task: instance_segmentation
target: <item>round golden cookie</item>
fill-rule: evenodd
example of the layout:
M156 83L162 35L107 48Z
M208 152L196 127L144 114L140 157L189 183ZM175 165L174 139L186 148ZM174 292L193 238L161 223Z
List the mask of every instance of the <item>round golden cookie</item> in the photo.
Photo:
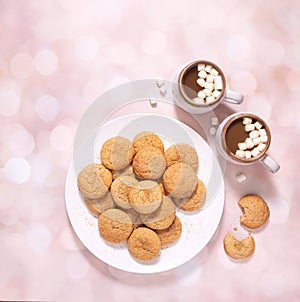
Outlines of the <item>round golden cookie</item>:
M156 232L161 242L162 247L163 246L166 246L171 244L175 242L180 236L182 232L182 225L179 218L176 215L175 218L173 222L167 229L161 230L156 230Z
M225 237L224 240L224 249L227 254L231 257L235 259L242 259L246 258L250 256L254 253L255 247L255 243L254 239L251 235L240 241L235 238L232 232L228 232Z
M136 153L135 157L134 157L132 166L134 172L136 176L143 179L147 179L156 180L160 178L163 174L166 168L166 161L163 153L159 148L151 147L145 147Z
M195 211L200 209L204 204L206 197L206 188L203 182L199 179L198 178L197 186L195 190L189 198L179 199L175 198L173 199L175 203L181 210L186 211Z
M91 212L97 215L98 215L102 214L105 210L110 209L115 207L115 205L114 203L110 192L108 192L102 197L97 199L93 199L85 198L84 200L86 205Z
M133 231L127 242L129 252L130 252L131 256L138 260L146 261L151 260L155 258L159 255L161 244L160 240L158 236L154 231L144 227L139 227Z
M143 149L143 148L151 146L157 148L161 150L161 152L164 152L164 145L162 141L158 135L152 132L147 131L143 131L143 132L138 133L135 137L133 141L133 146L134 150L136 153Z
M191 166L185 163L176 163L168 167L163 176L163 183L166 193L170 195L175 198L183 198L190 197L196 188L198 180L197 176Z
M78 187L80 191L84 197L93 199L100 198L104 196L108 190L111 184L112 180L112 175L110 171L100 164L90 164L83 168L79 173L77 181Z
M128 176L120 176L115 179L112 183L110 190L114 201L116 205L122 208L126 209L130 209L132 206L129 200L129 190L133 187L135 187L138 183L138 182L134 177Z
M137 186L131 188L129 192L129 199L131 203L134 210L142 214L149 214L153 212L159 208L161 204L162 200L162 192L160 186L155 181L149 180L144 180L139 182Z
M123 169L119 170L113 170L111 171L113 179L116 179L117 177L124 176L130 176L135 177L135 175L133 171L133 169L131 165L129 165L129 166Z
M107 241L114 243L119 243L127 239L130 235L133 229L132 222L129 216L124 212L118 209L108 209L101 214L98 219L98 226L100 235Z
M135 153L131 143L127 138L120 136L116 136L105 141L103 145L100 152L100 158L103 165L107 168L111 170L120 170L125 168L131 163Z
M240 223L245 226L249 228L253 229L257 228L261 226L268 220L270 213L269 208L267 204L264 200L264 199L257 195L253 194L249 194L241 198L238 202L238 203L241 208L243 212L243 214L240 218Z
M194 147L184 143L179 143L181 144L175 144L168 148L165 152L165 157L167 162L167 166L170 166L176 163L180 162L188 164L196 171L198 167L199 164L198 155Z
M142 215L141 213L140 217L144 224L150 228L156 230L162 230L168 228L172 223L175 217L176 208L174 204L171 200L171 199L166 196L163 196L162 202L160 206L156 211L152 213L147 215Z

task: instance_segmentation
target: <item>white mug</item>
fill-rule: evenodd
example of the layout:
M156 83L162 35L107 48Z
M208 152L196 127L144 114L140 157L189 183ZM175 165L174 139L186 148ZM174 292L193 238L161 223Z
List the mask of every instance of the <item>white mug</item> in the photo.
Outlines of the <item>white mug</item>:
M267 154L267 149L268 150L270 146L271 136L270 130L267 124L259 117L251 113L240 112L242 113L236 113L229 116L222 121L217 130L216 134L216 138L217 148L219 152L224 158L230 162L235 164L246 165L252 164L256 162L259 162L270 171L275 174L280 168L280 165L273 159ZM263 125L262 129L265 129L266 135L268 139L264 144L265 148L256 156L248 159L239 157L230 150L229 151L228 145L226 142L226 136L228 129L232 123L240 119L246 118L247 117L257 121L262 125Z
M216 64L209 61L203 60L197 60L189 63L182 68L180 70L176 75L173 81L173 93L174 101L181 107L185 110L191 113L196 114L206 113L212 110L218 106L222 102L228 102L234 104L239 104L243 102L243 96L241 93L226 89L226 80L225 76L223 72ZM195 103L188 93L196 94L198 92L188 87L184 84L184 80L187 73L193 69L195 69L198 74L197 68L198 64L211 65L218 73L222 79L223 86L220 94L215 101L209 104L203 104ZM198 87L200 90L201 88L199 85Z

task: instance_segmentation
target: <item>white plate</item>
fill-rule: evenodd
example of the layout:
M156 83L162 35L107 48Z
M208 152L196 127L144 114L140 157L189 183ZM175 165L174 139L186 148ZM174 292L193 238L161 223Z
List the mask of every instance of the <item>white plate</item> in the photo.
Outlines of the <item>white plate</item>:
M70 167L67 176L65 194L67 211L73 229L86 248L98 258L113 267L130 272L141 273L155 273L172 269L190 260L204 248L215 232L221 219L224 203L224 185L222 173L218 163L211 149L201 136L186 125L176 120L166 116L150 114L136 114L119 117L106 123L97 133L94 149L95 161L99 162L99 151L104 141L109 138L120 134L131 139L138 133L142 131L154 131L163 139L166 149L172 144L185 142L194 145L198 153L199 161L198 177L204 182L207 188L207 196L204 208L196 213L188 213L177 211L183 227L181 236L175 244L161 250L159 257L153 262L145 264L136 261L130 256L125 243L114 246L106 244L99 235L97 224L97 218L90 213L84 203L77 188L77 175L82 166L74 168L74 161Z

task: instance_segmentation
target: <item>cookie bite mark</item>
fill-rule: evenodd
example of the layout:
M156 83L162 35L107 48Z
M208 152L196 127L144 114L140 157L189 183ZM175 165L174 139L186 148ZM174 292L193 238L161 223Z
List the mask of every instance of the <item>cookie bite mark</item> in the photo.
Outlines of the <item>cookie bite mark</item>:
M108 190L112 182L112 175L110 171L100 164L90 164L83 168L80 172L78 176L77 183L80 191L84 197L93 199L100 198L104 196Z
M131 143L127 138L120 136L116 136L105 141L101 149L100 154L100 158L103 165L107 168L111 170L120 170L126 168L132 161L135 154L133 147Z
M147 228L143 227L139 227L133 231L131 235L128 240L128 249L132 257L138 260L147 261L151 260L155 258L159 255L161 244L160 240L157 234L153 231Z
M260 227L265 224L265 223L268 219L270 214L269 208L267 204L262 197L259 196L255 194L250 194L241 198L238 202L238 203L242 210L243 214L240 218L240 223L245 226L249 228L254 229Z
M228 232L225 237L224 240L223 245L224 243L224 249L228 256L229 256L235 259L244 259L251 256L254 252L255 248L255 242L253 237L248 235L245 239L239 240L235 238L232 232Z

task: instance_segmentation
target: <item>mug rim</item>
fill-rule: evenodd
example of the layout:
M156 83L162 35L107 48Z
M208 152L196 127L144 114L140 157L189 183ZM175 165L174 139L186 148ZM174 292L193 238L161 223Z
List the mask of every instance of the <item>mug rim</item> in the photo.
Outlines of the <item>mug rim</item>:
M183 67L180 72L179 75L178 81L179 91L181 95L184 99L186 101L190 104L195 107L201 107L206 108L212 106L213 106L219 103L223 97L225 93L226 85L226 80L225 75L219 66L212 62L207 60L194 60ZM183 78L186 73L192 68L196 65L198 65L199 64L212 65L219 73L221 75L223 82L223 87L221 91L221 93L218 99L212 103L208 104L197 104L194 102L192 100L187 94L185 91L184 87L188 87L186 85L182 84Z
M270 129L266 122L260 117L252 113L243 112L239 112L231 115L227 117L228 119L224 125L221 134L222 141L222 145L227 155L234 160L239 162L242 163L253 163L258 161L264 158L270 146L271 140L271 134ZM254 158L246 159L241 158L237 157L234 153L231 152L227 146L226 141L225 139L227 130L232 122L243 117L250 117L262 123L267 133L268 139L265 150L258 156Z

